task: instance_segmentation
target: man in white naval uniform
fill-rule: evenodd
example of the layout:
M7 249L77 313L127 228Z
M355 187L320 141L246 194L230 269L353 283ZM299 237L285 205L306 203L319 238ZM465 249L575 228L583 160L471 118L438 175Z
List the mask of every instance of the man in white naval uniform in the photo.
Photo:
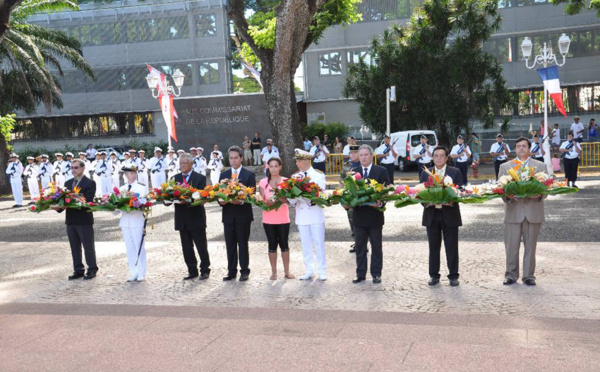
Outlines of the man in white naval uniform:
M48 161L49 157L47 154L41 154L41 162L39 168L39 177L41 184L42 190L45 189L52 180L52 176L54 172L53 165Z
M382 145L375 149L375 154L377 157L379 165L383 166L387 170L389 179L393 185L394 180L395 160L398 156L398 150L395 144L390 143L391 139L388 135L384 135L384 141Z
M73 153L69 152L65 153L66 160L63 161L63 168L62 173L65 179L65 182L70 180L74 177L72 173L72 167Z
M111 175L113 188L119 188L120 186L120 181L121 161L117 158L117 153L113 151L110 155L110 159L109 161L111 164L113 169Z
M90 169L92 169L91 164L91 163L86 157L86 153L84 152L80 152L78 153L79 157L79 160L83 161L85 166L83 174L85 177L90 178Z
M324 172L326 171L326 160L329 153L326 146L322 145L318 136L314 136L314 145L309 152L312 157L313 161L312 167L321 171Z
M28 188L30 195L31 200L30 204L34 204L34 199L40 197L40 193L38 181L38 167L35 163L35 158L31 156L27 157L28 164L25 169L24 174L27 181Z
M185 153L185 151L181 149L177 150L176 170L175 174L181 173L180 166L180 159L181 155ZM170 176L169 179L171 178Z
M303 198L289 200L290 204L296 208L296 216L295 221L300 234L305 268L305 273L298 279L303 280L309 280L314 277L315 271L315 254L316 256L316 267L319 280L324 281L327 279L326 274L326 261L324 240L325 238L325 217L323 208L316 205L311 205L311 202ZM326 179L325 174L311 166L312 155L304 150L296 149L295 154L296 164L299 170L291 178L299 178L310 177L311 181L318 185L322 192L326 187Z
M138 183L142 184L145 188L146 194L147 194L149 189L148 168L148 159L145 158L145 151L141 148L138 152L138 158L136 162L138 177Z
M193 171L201 174L205 176L206 176L207 170L207 163L206 159L202 156L203 152L203 148L201 147L197 147L196 150L197 155L194 158L194 160ZM222 152L220 156L222 159Z
M150 158L149 167L151 175L152 187L155 188L160 188L162 184L166 182L166 172L168 171L166 161L162 153L162 149L155 147L154 150L154 156L151 160Z
M171 179L174 175L178 173L177 171L178 163L178 158L173 148L169 147L168 153L166 159L165 158L168 171L167 176L167 180Z
M432 156L433 148L427 143L428 139L426 135L421 135L420 140L420 145L416 147L413 153L413 159L416 159L418 163L418 175L420 180L420 178L424 168L432 166Z
M60 187L64 187L65 179L64 175L62 173L64 160L63 159L63 154L61 153L54 153L56 160L53 165L53 170L54 170L53 174L55 183Z
M457 145L454 145L450 153L450 157L455 161L455 167L459 169L461 173L463 181L463 185L468 185L468 160L471 156L471 152L469 147L464 143L464 139L462 135L457 136Z
M100 151L101 159L96 163L95 172L99 177L101 189L100 195L108 195L112 193L112 164L106 158L106 151Z
M145 224L145 219L144 212L140 211L134 211L130 212L122 212L119 225L121 229L126 248L127 257L130 276L127 282L141 281L145 281L146 269L146 258L145 243L143 239ZM122 195L126 193L132 193L137 194L140 202L145 203L146 199L145 187L141 185L137 182L137 168L134 164L121 168L127 181L119 190ZM139 257L138 261L138 252L140 252Z
M6 173L9 177L12 191L15 202L14 208L21 207L23 202L23 190L22 181L21 177L23 173L23 166L18 159L18 154L12 153L9 158L10 162L8 164L6 168Z
M126 167L131 167L132 165L136 165L134 161L132 161L131 157L128 151L123 153L124 159L121 164L121 170ZM126 184L128 183L127 180L126 176L123 172L122 179L123 177L123 183Z
M102 196L102 192L101 179L97 172L96 171L96 167L102 160L100 151L95 152L95 160L91 162L90 166L90 170L93 170L94 174L93 174L92 178L96 186L95 192L95 196L97 197Z

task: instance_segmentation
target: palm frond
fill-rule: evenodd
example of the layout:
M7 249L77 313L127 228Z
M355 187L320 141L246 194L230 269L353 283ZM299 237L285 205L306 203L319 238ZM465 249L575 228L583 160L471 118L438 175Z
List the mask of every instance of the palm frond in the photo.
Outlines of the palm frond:
M49 71L42 65L40 65L39 61L35 58L27 51L13 41L11 37L4 37L3 43L6 47L12 56L19 64L19 68L28 72L43 85L48 87L48 89L56 89L56 86Z
M30 57L38 63L40 67L44 67L43 58L40 50L33 40L29 36L13 30L9 29L5 35L5 39L7 39L28 53Z
M91 78L95 80L96 78L92 68L79 52L75 49L61 45L62 44L53 43L43 39L39 39L36 37L31 37L36 44L39 48L55 55L63 58L69 62L77 69L82 71Z
M81 43L75 38L69 36L66 32L59 30L32 24L23 23L16 21L11 21L11 29L20 32L29 36L35 36L42 39L48 40L48 41L70 47L77 50L82 55Z
M76 2L65 0L25 0L13 10L11 16L17 19L25 19L28 17L36 14L57 12L68 10L74 11L80 9Z
M42 50L42 52L41 52L46 64L56 69L57 70L59 75L62 76L64 75L61 64L57 57L56 57L52 54L46 51Z

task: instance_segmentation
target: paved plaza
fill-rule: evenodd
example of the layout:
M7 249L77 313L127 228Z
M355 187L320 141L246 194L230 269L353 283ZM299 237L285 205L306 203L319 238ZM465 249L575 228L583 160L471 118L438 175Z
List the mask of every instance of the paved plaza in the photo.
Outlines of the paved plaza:
M420 225L422 207L388 208L384 230L383 282L376 286L369 280L356 286L350 282L355 275L355 256L347 252L352 240L342 207L326 208L326 246L328 265L327 282L284 280L281 262L278 280L271 282L265 235L256 208L251 239L250 281L223 283L220 278L226 274L226 257L219 206L207 206L209 251L212 263L211 279L204 281L181 281L187 272L181 253L178 233L173 230L173 209L157 205L152 214L153 229L147 230L148 274L144 283L127 283L126 257L117 218L110 213L95 213L96 248L99 268L98 277L91 281L66 281L72 269L63 216L50 211L39 214L11 208L12 202L0 202L0 350L1 371L64 370L79 367L94 370L154 370L161 371L308 370L389 371L412 370L599 370L600 364L600 200L600 181L581 181L579 194L551 197L546 203L546 220L538 246L536 287L502 285L504 271L503 204L498 200L486 204L461 206L464 226L460 229L460 287L449 287L443 262L441 285L428 287L426 229ZM298 232L293 226L290 241L292 272L298 276L304 271Z

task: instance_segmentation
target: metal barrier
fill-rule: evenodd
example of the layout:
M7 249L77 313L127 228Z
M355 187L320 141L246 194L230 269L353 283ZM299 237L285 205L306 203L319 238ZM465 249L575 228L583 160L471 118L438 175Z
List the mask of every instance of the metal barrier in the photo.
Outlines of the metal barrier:
M600 142L581 142L582 151L581 156L581 161L578 169L600 168Z
M333 154L328 154L326 161L326 173L325 171L326 176L338 176L341 174L342 168L344 164L344 155L340 153ZM374 164L377 164L377 158L378 157L374 156Z

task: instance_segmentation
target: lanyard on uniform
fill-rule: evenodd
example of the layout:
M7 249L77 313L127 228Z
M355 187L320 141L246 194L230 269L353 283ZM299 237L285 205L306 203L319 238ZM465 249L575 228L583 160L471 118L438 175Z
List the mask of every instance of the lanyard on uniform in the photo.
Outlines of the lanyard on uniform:
M462 158L462 154L464 151L464 147L461 143L461 145L459 145L459 149L457 153L459 156L460 154Z
M532 153L537 153L539 149L539 145L536 143L535 142L535 147L533 148Z
M572 141L570 141L568 145L567 143L566 149L572 149L570 148L574 147L574 142Z
M421 144L422 148L419 154L420 155L424 154L426 150L426 145L422 145Z

